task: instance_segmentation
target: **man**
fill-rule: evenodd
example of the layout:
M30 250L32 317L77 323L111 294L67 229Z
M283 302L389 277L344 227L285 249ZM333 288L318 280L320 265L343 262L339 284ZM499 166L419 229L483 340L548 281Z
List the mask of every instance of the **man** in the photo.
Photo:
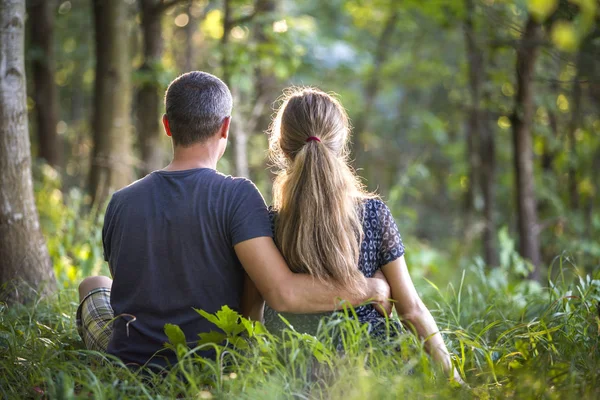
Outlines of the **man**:
M125 363L171 365L176 362L175 353L162 347L167 340L163 330L166 323L179 324L189 342L197 340L197 334L216 328L192 309L199 308L212 313L225 305L240 311L243 285L246 274L254 283L269 306L276 310L301 313L332 311L342 298L356 305L370 299L384 304L389 296L389 288L385 280L367 279L367 294L362 296L335 289L306 275L292 273L274 244L266 204L254 184L246 179L226 176L216 171L217 162L223 156L228 140L232 100L229 89L222 81L210 74L196 71L182 75L170 84L165 97L166 113L163 117L165 132L173 140L174 156L172 162L162 170L154 172L114 194L107 208L103 230L104 251L114 282L109 277L91 277L84 280L78 289L82 300L78 313L78 327L87 348L108 352L122 359ZM112 329L105 329L114 320Z

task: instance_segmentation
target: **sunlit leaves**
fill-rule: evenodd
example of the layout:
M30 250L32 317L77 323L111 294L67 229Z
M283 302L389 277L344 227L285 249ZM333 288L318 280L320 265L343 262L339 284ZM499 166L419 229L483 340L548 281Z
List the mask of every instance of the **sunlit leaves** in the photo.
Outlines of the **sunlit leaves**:
M558 49L563 51L570 52L577 50L579 42L577 34L574 28L573 24L565 21L557 21L553 26L551 36L553 42Z
M590 178L587 177L581 181L578 186L578 189L581 194L587 196L591 197L595 195L596 193L596 188L594 184Z
M213 331L202 333L198 334L199 338L198 345L211 344L220 344L224 342L227 336L222 333L214 331Z
M580 30L582 34L588 33L593 26L597 11L598 11L598 4L596 0L570 0L570 2L577 5L580 9L580 23L581 27Z
M214 314L211 314L203 310L197 309L196 310L199 314L215 325L215 326L223 331L228 335L235 336L242 332L247 328L239 321L241 316L226 305L224 305L221 309Z
M223 16L222 11L218 9L214 9L207 13L206 17L201 25L201 29L204 34L209 37L213 39L220 39L223 35Z
M589 32L593 26L597 8L597 4L595 0L569 0L569 3L577 5L578 11L574 19L569 21L561 19L553 23L551 30L551 38L553 43L559 50L567 52L572 52L576 51L580 43ZM555 12L559 6L564 7L568 7L560 4L559 0L528 0L528 9L532 16L540 23L547 21Z
M164 331L168 338L169 342L164 344L165 347L170 349L180 356L186 353L188 347L186 341L185 335L179 326L171 324L165 324Z
M560 111L564 112L568 112L569 110L569 102L567 98L564 94L560 94L557 98L556 103L557 106Z
M169 340L170 344L177 346L181 345L186 346L186 339L184 333L179 326L172 324L165 324L164 329L165 333Z
M546 20L556 9L558 5L558 0L528 0L528 6L529 10L532 15L538 22L542 22Z
M506 116L502 116L498 118L497 123L498 126L503 129L508 129L511 127L511 123L509 118Z

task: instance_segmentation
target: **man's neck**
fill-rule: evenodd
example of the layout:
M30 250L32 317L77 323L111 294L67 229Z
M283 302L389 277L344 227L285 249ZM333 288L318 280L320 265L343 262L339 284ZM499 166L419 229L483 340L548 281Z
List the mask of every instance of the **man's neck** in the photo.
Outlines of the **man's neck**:
M163 170L170 171L176 171L203 168L215 169L219 158L217 152L210 145L204 144L195 144L188 147L175 146L174 151L174 156L172 162Z

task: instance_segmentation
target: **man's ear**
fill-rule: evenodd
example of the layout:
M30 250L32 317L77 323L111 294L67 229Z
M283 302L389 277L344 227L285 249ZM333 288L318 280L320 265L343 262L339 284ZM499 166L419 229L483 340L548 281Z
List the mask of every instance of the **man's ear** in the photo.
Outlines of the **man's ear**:
M223 123L220 130L220 137L224 139L228 139L230 123L231 121L231 116L227 116L223 121Z
M166 114L163 114L162 121L164 126L165 132L167 136L171 137L172 135L170 128L168 119Z

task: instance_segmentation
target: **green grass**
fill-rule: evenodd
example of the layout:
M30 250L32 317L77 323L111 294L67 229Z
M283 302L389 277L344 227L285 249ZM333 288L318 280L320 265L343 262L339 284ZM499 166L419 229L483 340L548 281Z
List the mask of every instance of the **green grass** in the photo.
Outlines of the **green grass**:
M0 305L0 397L9 398L198 398L321 399L472 398L558 398L600 399L600 270L584 273L577 268L567 255L556 259L548 274L553 279L544 286L524 280L529 268L514 250L514 244L505 231L500 236L501 266L490 270L477 260L463 269L449 268L443 256L411 242L408 262L418 290L434 316L454 357L454 362L470 388L454 388L422 349L422 343L407 332L384 343L371 340L361 325L348 318L334 318L324 322L316 337L289 330L274 336L246 322L238 323L231 313L220 314L220 324L229 332L226 344L217 346L204 336L196 349L180 345L175 327L170 328L171 344L180 354L180 363L167 374L135 373L107 356L85 350L74 326L77 301L76 284L85 275L106 273L99 234L101 215L87 216L85 195L73 190L67 197L58 191L56 182L45 174L37 182L38 207L61 290L53 297L25 305ZM216 361L203 359L196 354L198 349L213 346L219 355ZM240 340L240 334L249 331L248 340ZM339 351L340 335L343 339L343 351Z
M229 343L224 345L205 343L194 349L179 347L180 363L166 375L139 374L131 371L105 356L84 350L75 328L76 292L72 289L63 289L55 297L29 305L0 306L0 393L7 398L171 398L175 396L191 398L205 397L224 398L322 398L347 399L417 397L468 398L600 398L600 319L598 305L600 298L600 282L597 275L578 276L575 270L563 268L548 288L524 282L505 268L486 273L481 267L474 266L464 272L458 286L449 285L441 291L430 285L425 297L455 358L455 363L471 388L453 388L422 350L421 343L407 332L384 343L371 340L360 325L348 318L337 318L325 321L316 337L288 330L279 335L272 335L259 330L237 346L232 345L244 327L229 321ZM203 346L215 346L219 355L216 361L203 359L194 353ZM333 333L343 336L344 351L337 350L339 341Z

